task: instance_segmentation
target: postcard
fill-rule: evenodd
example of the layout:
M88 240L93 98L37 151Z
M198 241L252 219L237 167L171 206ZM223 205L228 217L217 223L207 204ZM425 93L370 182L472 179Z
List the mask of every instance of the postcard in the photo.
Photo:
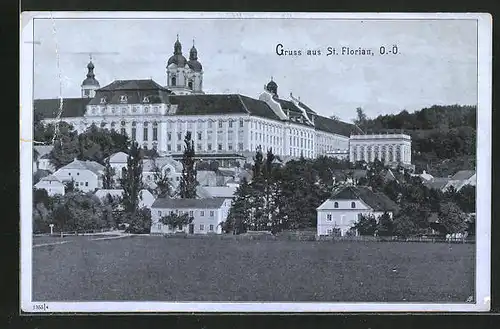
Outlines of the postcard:
M491 135L492 17L481 13L241 13L195 12L26 12L21 15L20 115L21 227L20 307L23 314L164 312L235 313L428 312L490 311Z

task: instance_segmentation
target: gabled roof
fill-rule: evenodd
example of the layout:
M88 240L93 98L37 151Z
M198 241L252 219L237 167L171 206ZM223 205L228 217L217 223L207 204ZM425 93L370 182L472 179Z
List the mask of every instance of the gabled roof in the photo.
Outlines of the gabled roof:
M106 86L96 90L96 96L90 101L90 105L101 105L101 99L105 98L105 104L122 104L121 99L122 95L127 97L126 104L149 104L168 103L168 97L171 93L169 90L163 87L151 79L145 80L117 80ZM148 97L148 102L144 103L144 97Z
M396 203L384 194L379 192L374 191L368 187L362 186L346 186L334 194L330 199L333 200L353 200L360 199L369 206L375 211L397 211L399 208Z
M52 151L53 147L53 145L35 145L34 148L38 153L38 158L42 158L43 156L47 155Z
M281 120L269 106L265 102L245 96L239 95L241 101L247 110L251 115L270 119L275 120Z
M201 195L205 195L212 198L233 198L235 193L237 189L236 187L220 186L205 186L200 188Z
M447 178L436 177L429 181L423 181L423 184L429 188L432 189L436 189L441 190L449 183L450 179L448 178Z
M63 105L62 109L61 118L78 117L83 117L85 113L86 106L92 100L89 98L64 98L62 103ZM41 115L43 119L49 119L56 118L59 112L60 104L60 99L34 99L34 113Z
M314 119L315 128L322 131L336 134L348 137L354 132L356 131L355 126L351 124L344 122L317 115L313 117Z
M101 199L105 197L109 194L113 197L121 197L123 194L124 190L122 189L99 189L101 190L97 190L94 194L95 196ZM143 194L149 194L152 196L151 192L146 189L143 189L139 191L139 195L143 197Z
M462 170L455 173L456 174L451 177L451 180L466 180L471 178L475 173L475 171L473 170Z
M124 152L118 152L109 156L106 160L108 160L109 158L110 163L127 163L128 156L129 155Z
M64 169L72 169L89 170L93 172L98 175L103 171L105 167L102 165L96 162L92 161L82 161L75 159L74 160L74 161L59 169L59 170Z
M227 198L214 198L192 199L179 199L161 198L156 199L151 208L170 209L219 209Z
M40 183L42 181L53 181L57 182L62 183L56 176L52 175L47 175L49 176L46 176L40 179Z

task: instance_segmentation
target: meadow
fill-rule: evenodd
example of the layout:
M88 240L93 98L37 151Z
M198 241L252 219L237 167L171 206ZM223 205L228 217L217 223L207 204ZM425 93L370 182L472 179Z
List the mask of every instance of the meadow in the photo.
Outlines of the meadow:
M133 236L119 239L93 241L88 237L67 238L67 244L33 247L33 301L40 301L289 301L346 302L465 302L468 297L474 294L475 244L465 244L384 242L270 241L166 238L157 236Z

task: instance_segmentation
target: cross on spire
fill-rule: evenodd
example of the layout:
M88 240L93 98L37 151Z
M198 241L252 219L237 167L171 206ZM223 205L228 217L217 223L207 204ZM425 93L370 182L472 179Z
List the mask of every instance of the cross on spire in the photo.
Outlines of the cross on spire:
M89 53L89 58L91 62L92 60L92 55L93 54Z
M195 45L195 39L191 40L193 41L193 48Z
M179 34L177 34L177 41L179 41Z

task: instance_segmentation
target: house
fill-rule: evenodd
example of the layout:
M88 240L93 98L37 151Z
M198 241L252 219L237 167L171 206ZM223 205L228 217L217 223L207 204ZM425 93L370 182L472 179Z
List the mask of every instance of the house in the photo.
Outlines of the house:
M104 173L104 166L94 161L80 161L75 158L74 161L58 169L53 175L57 177L63 183L74 181L74 187L84 192L94 191L97 189L102 188L102 176Z
M214 233L221 234L222 230L221 223L227 219L232 200L225 198L182 199L159 198L153 203L151 210L152 219L151 230L151 234L161 234L183 232L190 234L201 234ZM186 213L193 218L192 224L175 227L170 227L161 223L160 218L169 214L174 214L181 215Z
M155 167L157 167L165 174L169 177L171 185L173 190L175 190L179 187L183 167L181 162L175 160L171 157L160 157L153 159L143 159L143 174L142 172L143 179L143 183L152 188L156 188L156 184L154 182Z
M126 169L127 165L127 160L128 156L126 153L122 152L117 152L105 159L105 161L109 161L111 168L113 168L114 172L114 176L113 178L116 183L121 176L124 169Z
M337 169L332 171L333 178L335 182L342 183L347 183L353 185L357 185L360 180L366 178L367 174L367 170L360 169L348 170Z
M426 181L423 181L423 184L430 189L434 189L439 190L443 192L445 192L449 186L450 180L449 178L441 177L435 177L430 180Z
M364 186L347 186L337 190L330 198L322 203L317 209L317 236L337 234L344 236L350 231L352 227L358 220L361 215L373 215L376 219L386 212L392 217L398 210L398 206L390 199L385 194L373 191L371 188Z
M49 196L58 195L64 195L65 193L65 186L56 176L52 175L49 175L42 178L41 179L34 187L37 189L42 189L46 190Z
M139 193L139 208L144 208L142 207L151 208L155 200L155 198L153 194L149 191L145 189L142 189ZM101 189L96 191L94 195L100 199L102 202L109 195L112 197L117 197L121 198L123 195L123 189Z
M52 164L49 157L51 150L52 152L53 146L51 145L36 145L38 146L34 146L33 151L35 153L33 165L33 172L35 172L39 170L44 170L48 171L52 174L55 170L55 168Z

